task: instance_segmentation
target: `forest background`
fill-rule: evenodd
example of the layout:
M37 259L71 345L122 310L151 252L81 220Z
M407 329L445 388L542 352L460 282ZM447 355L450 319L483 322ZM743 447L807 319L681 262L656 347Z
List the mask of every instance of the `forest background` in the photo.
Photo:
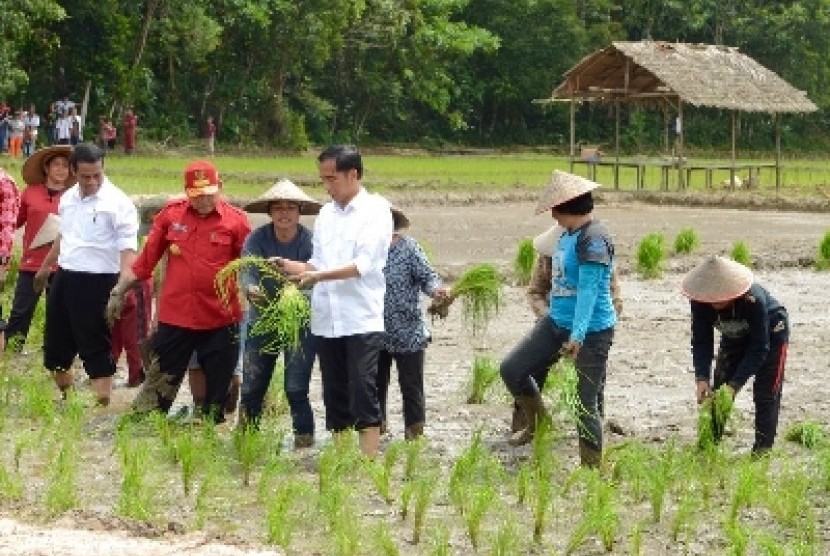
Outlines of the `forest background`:
M90 83L86 137L94 137L99 115L109 115L119 121L125 107L133 106L139 115L140 138L168 145L186 144L202 136L207 116L217 119L219 145L250 149L303 150L314 144L353 142L362 145L416 145L423 148L538 146L566 153L568 146L568 105L540 103L562 79L564 72L583 57L613 40L649 39L735 46L804 91L821 108L817 114L784 117L783 146L789 153L818 154L830 144L830 0L779 1L741 0L0 0L0 97L14 106L35 103L42 114L53 100L66 96L79 102ZM729 115L714 109L686 110L686 141L689 148L707 154L730 149ZM665 127L662 113L631 108L623 113L622 147L628 152L660 151ZM614 116L610 106L583 104L578 111L578 141L607 144L613 136ZM774 148L771 115L741 115L739 148L744 152L764 152Z

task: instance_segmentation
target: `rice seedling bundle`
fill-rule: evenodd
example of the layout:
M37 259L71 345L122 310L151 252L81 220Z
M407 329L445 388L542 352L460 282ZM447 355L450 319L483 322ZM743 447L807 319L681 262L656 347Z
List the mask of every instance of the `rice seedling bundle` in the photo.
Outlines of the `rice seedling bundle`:
M450 290L450 294L446 299L433 303L428 310L431 315L446 318L450 305L458 298L462 298L462 309L464 320L470 324L474 334L482 330L498 311L502 301L502 279L494 265L486 263L468 269L453 285Z
M735 261L748 267L752 267L752 257L748 245L743 241L738 241L734 243L731 253L731 258Z
M520 241L514 263L514 271L520 284L525 285L529 283L536 259L536 254L531 238L525 238Z
M823 427L818 423L811 421L804 421L806 422L797 423L791 426L786 433L786 439L790 441L798 443L809 449L816 448L825 442L827 438L827 434Z
M714 447L719 441L723 430L727 422L731 415L734 404L731 392L726 385L723 385L715 391L714 395L706 398L700 406L698 418L698 446L705 449Z
M684 228L679 231L675 238L674 247L675 252L679 254L691 254L699 245L699 239L695 230L691 228Z
M819 245L818 251L815 263L816 269L821 270L825 270L830 269L830 230L824 234L824 235Z
M579 373L573 358L569 357L561 357L555 366L555 371L556 383L558 387L560 396L560 406L563 411L576 425L580 433L584 433L588 432L583 423L583 418L590 413L582 403L578 393Z
M254 303L258 316L251 324L250 333L254 336L264 336L267 340L263 347L264 351L274 353L286 349L296 350L300 348L302 332L309 324L311 311L309 301L296 285L290 282L263 257L247 256L231 262L220 270L216 277L216 287L219 298L225 306L229 306L232 294L238 287L238 274L246 270L253 269L259 272L261 285L267 280L275 281L282 286L276 296L267 296L265 287L261 287L264 295L263 299Z
M642 277L646 279L658 278L662 272L662 263L664 256L664 238L662 234L654 232L649 234L642 239L638 245L637 256L637 268Z

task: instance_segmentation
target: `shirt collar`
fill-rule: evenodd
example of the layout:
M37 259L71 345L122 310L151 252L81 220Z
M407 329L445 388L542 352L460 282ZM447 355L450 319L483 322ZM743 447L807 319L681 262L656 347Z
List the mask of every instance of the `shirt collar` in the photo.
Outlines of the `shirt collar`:
M351 199L347 205L341 207L336 201L335 204L336 208L343 212L347 212L358 209L369 200L369 194L364 187L361 186L357 194Z

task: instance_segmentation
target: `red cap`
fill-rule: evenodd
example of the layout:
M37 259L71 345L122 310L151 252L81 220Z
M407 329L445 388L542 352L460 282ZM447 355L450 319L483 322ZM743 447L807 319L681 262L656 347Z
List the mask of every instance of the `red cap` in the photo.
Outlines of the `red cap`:
M184 173L185 191L189 197L196 197L202 195L211 195L218 192L222 184L217 171L211 162L202 160L198 160L190 163L186 168Z

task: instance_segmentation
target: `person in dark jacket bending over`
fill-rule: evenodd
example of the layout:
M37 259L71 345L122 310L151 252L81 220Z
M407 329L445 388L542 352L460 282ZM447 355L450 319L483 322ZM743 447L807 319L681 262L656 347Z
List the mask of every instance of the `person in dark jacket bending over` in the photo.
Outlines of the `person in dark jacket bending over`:
M753 455L762 455L772 448L776 435L789 336L788 311L756 281L750 269L732 260L713 255L689 272L682 281L682 293L691 300L691 347L696 380L696 396L699 404L721 385L726 385L734 397L744 386L750 377L755 377L753 394L755 409L755 441L752 449ZM714 352L715 328L721 333L717 356ZM711 384L711 365L715 359L714 380Z

